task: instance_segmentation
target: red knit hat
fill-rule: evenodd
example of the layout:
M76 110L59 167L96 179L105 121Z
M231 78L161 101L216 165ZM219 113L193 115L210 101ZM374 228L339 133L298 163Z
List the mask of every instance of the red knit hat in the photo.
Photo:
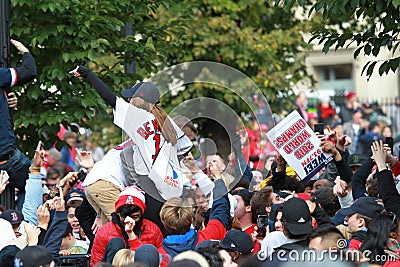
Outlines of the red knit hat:
M115 211L117 211L121 206L126 205L135 205L139 207L143 215L146 208L145 201L145 192L139 188L135 186L130 186L125 188L125 190L120 193L116 202L115 203Z
M351 91L347 93L346 98L348 100L349 100L353 97L356 96L356 93L352 91Z

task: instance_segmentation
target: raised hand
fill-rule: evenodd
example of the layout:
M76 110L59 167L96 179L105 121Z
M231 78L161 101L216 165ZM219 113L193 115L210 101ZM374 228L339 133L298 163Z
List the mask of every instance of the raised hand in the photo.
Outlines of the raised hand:
M92 157L90 152L84 151L80 152L77 148L76 151L77 155L76 159L79 165L84 168L88 170L92 169L94 165L94 162L93 157Z
M336 149L335 145L328 141L325 141L320 144L323 152L327 153L331 153L335 160L338 161L342 159L341 155L337 149Z
M63 190L59 190L60 194L60 196L59 197L55 197L54 200L54 204L56 212L57 211L64 211L65 209L65 203L63 194Z
M28 245L29 246L34 246L38 244L38 238L40 233L40 229L36 226L32 224L26 223L24 225L25 228L26 238Z
M78 72L79 66L75 66L77 67L69 72L70 74L74 74L75 77L81 77L80 73Z
M136 239L137 237L133 231L135 224L136 223L134 219L129 216L127 216L124 220L125 226L125 230L127 233L130 240Z
M381 171L387 169L386 166L386 153L382 140L378 140L380 141L374 141L371 146L371 150L373 155L373 157L378 167L378 171Z
M200 171L200 169L197 165L192 154L189 152L187 156L183 159L182 158L182 163L194 174Z
M334 182L335 182L335 184L333 188L333 194L341 197L345 197L347 195L346 186L347 188L347 183L339 178L341 177L339 176L337 176Z
M47 230L49 221L50 221L50 213L48 207L47 209L45 205L40 205L37 210L38 223L38 227L40 227L46 230Z
M77 67L69 72L69 73L74 75L76 77L82 77L86 78L87 73L88 75L89 70L86 68L82 66L77 66Z
M91 228L93 232L93 234L96 234L101 227L103 226L103 222L102 222L101 218L96 218Z
M19 54L29 53L29 50L20 42L16 40L11 39L10 41L12 45L14 45L19 52Z

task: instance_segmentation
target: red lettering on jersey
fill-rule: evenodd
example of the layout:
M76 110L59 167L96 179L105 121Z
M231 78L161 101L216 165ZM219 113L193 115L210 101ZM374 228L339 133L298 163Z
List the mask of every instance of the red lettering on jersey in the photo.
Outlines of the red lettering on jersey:
M143 124L144 129L146 130L148 135L150 135L154 133L154 131L149 128L149 126L150 122L147 122Z
M146 140L148 139L149 135L147 131L141 127L140 126L137 130L138 135L139 134Z
M155 132L161 132L159 125L156 119L155 119L153 120L152 121L153 127Z
M160 149L160 145L161 135L157 133L156 133L153 138L153 139L155 142L155 153L156 154L152 155L152 159L155 160L159 153Z

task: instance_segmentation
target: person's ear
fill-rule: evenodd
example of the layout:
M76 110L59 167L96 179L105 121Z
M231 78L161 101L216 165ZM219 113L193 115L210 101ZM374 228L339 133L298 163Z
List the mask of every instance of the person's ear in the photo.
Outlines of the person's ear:
M245 207L245 211L248 213L252 212L251 211L251 206L249 205Z
M395 239L396 239L397 235L397 233L395 232L390 232L390 238Z
M362 218L358 218L358 227L361 227L359 228L363 227L367 226L365 224L365 220Z
M265 209L268 214L271 212L272 207L268 207L268 205Z

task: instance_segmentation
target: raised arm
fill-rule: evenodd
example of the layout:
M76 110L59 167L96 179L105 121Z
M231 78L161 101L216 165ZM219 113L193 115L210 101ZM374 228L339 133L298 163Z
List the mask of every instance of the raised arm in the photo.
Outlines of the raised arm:
M25 191L26 189L25 201L22 210L25 220L34 225L38 225L38 219L36 214L38 206L42 204L43 200L42 199L42 183L40 171L42 161L45 155L45 150L41 147L41 142L40 140L35 151L34 159L32 165L30 169L29 178L26 184Z
M16 85L23 85L31 81L37 75L36 63L32 55L30 54L28 49L20 42L15 40L11 40L11 44L13 44L17 49L22 56L22 62L21 66L7 69L1 69L0 72L1 76L0 83L0 87L10 88Z
M245 179L249 182L251 182L253 178L253 175L250 167L244 157L242 153L241 147L242 145L241 143L239 134L235 133L232 139L232 146L235 156L235 163L234 167L235 169L235 178L239 178L243 177Z
M82 66L78 66L77 68L70 72L71 73L75 75L77 77L82 77L86 79L92 86L104 101L108 104L114 108L115 108L116 104L116 97L113 92L109 89L105 83L101 80L90 70Z
M341 179L348 183L351 181L352 173L351 169L349 167L339 151L335 146L335 145L328 141L324 141L321 143L321 147L323 151L323 152L330 153L332 153L333 159L334 157L333 161L336 166L338 172Z
M373 157L377 165L377 171L376 175L378 182L378 188L380 196L382 199L386 210L392 212L396 213L400 212L400 195L396 188L396 186L393 179L393 175L391 171L387 169L386 164L386 152L385 152L382 140L378 141L373 141L371 148Z

